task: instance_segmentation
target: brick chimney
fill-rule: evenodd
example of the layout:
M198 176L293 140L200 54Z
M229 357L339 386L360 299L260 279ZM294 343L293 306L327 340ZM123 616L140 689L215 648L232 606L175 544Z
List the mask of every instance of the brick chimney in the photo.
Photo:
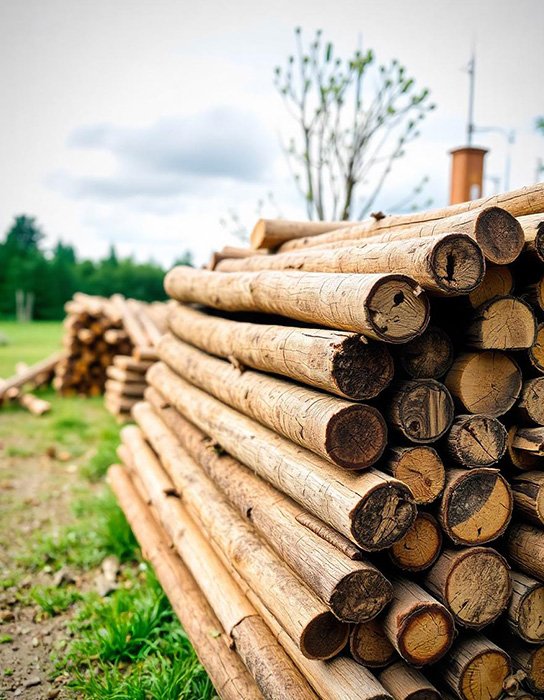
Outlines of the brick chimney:
M454 149L450 152L452 156L451 185L450 196L450 204L454 204L473 200L482 197L483 191L483 182L484 160L487 150L468 146Z

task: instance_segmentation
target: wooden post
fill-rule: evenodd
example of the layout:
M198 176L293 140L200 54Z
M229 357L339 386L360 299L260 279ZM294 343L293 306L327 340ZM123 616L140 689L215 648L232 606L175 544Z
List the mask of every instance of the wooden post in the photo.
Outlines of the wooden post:
M393 664L383 671L378 674L378 678L386 690L391 693L394 700L441 700L442 696L440 692L425 677L421 672L416 669L412 668L402 661L398 661Z
M456 545L474 545L487 543L497 538L504 533L510 521L513 508L513 499L511 490L507 482L497 469L476 468L468 470L458 469L446 470L446 484L439 508L439 520L445 532Z
M481 629L495 621L507 607L512 591L508 564L498 552L488 547L470 547L462 550L445 549L425 578L425 587L447 606L458 625L475 629Z
M536 579L513 570L511 576L513 592L506 614L506 619L508 626L512 632L525 641L534 644L544 643L544 584Z
M391 586L381 573L370 563L363 561L352 561L343 553L306 527L298 518L306 513L301 508L228 455L218 454L209 438L183 418L176 410L170 407L161 407L159 394L151 389L145 395L151 400L153 407L183 448L203 469L243 517L247 519L278 554L332 610L339 619L352 622L364 621L377 615L391 599Z
M397 354L401 367L408 376L413 379L439 379L449 370L453 362L454 356L453 345L451 339L446 332L437 326L428 326L424 333L406 344L398 346Z
M507 432L504 426L498 419L485 415L469 415L457 415L446 438L446 448L448 456L457 464L466 467L488 467L497 463L505 454L507 447Z
M385 422L378 410L364 404L357 404L253 371L240 372L229 363L213 357L176 339L169 334L160 340L158 351L162 360L181 377L235 409L256 420L267 427L339 466L349 469L359 469L369 467L382 456L387 441L387 430Z
M535 577L544 582L544 530L533 525L521 523L515 523L508 529L505 540L506 554L510 561L520 570L524 573Z
M416 667L434 663L447 653L454 639L455 630L452 616L446 608L429 594L413 582L406 579L393 579L393 600L384 617L384 630L389 640L404 660Z
M445 483L445 470L441 459L437 451L433 447L420 445L422 446L391 447L386 454L386 459L382 463L382 469L409 486L417 505L425 505L431 503L442 493Z
M299 503L305 508L367 551L374 551L386 548L403 536L415 518L415 505L408 488L398 481L375 470L356 475L336 467L234 411L181 379L160 362L148 371L147 381L176 407L180 413L219 444L234 457L251 468L263 478Z
M453 402L447 388L436 380L426 379L419 380L407 380L396 383L391 393L388 406L388 417L390 424L412 442L421 443L429 443L438 440L450 427L453 420L454 412Z
M350 633L349 648L354 659L363 666L370 668L381 668L388 665L396 656L395 648L389 640L384 630L383 621L375 619L367 622L358 624L353 627Z
M403 275L376 274L372 275L313 273L286 271L272 271L237 273L225 273L196 270L183 266L172 269L165 277L165 289L171 297L183 302L199 303L227 311L253 311L278 314L317 325L356 332L375 339L393 343L404 343L424 331L429 319L429 302L418 283Z
M171 309L169 319L170 329L180 339L214 355L227 358L237 365L281 375L302 383L311 385L340 396L355 400L363 400L373 398L382 392L392 380L394 371L393 360L385 344L366 340L364 336L343 331L301 328L234 321L206 314L193 308L181 304Z
M419 512L413 525L403 538L392 545L388 552L390 558L394 565L403 571L414 572L423 571L433 565L440 553L442 545L442 534L439 524L431 514L424 512Z
M477 243L464 234L452 234L448 233L428 238L396 241L376 242L372 239L355 245L346 245L341 241L339 246L331 242L326 249L318 248L303 251L266 256L258 255L252 257L225 259L218 264L216 270L226 272L273 270L297 270L306 272L367 274L403 272L418 282L424 289L436 294L449 296L469 293L482 281L485 268L484 257Z
M472 413L486 414L495 417L502 415L512 408L520 393L522 381L521 372L516 362L508 356L498 351L487 351L479 353L463 353L456 358L452 367L446 376L445 383L452 395L467 412Z
M517 297L509 296L493 298L485 302L474 311L466 331L466 342L469 347L480 350L520 350L530 348L534 343L536 337L537 325L535 315L528 303Z

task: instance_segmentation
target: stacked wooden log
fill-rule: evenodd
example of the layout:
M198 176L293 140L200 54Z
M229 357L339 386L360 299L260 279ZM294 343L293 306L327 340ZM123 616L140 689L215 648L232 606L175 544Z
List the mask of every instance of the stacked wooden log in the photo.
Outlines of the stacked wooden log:
M328 232L310 223L260 222L254 242L278 252L220 255L213 271L176 267L165 277L166 292L179 303L169 306L168 331L157 344L158 361L148 371L145 398L131 409L137 425L123 428L118 464L110 472L111 485L222 698L426 699L496 700L503 696L531 698L544 692L544 329L539 289L544 276L543 247L544 184L478 202L406 217L386 217Z
M0 406L13 403L17 404L34 415L42 415L51 409L51 405L48 401L30 392L36 389L40 389L49 386L53 378L56 366L64 360L64 354L60 351L32 366L22 363L17 363L15 375L5 380L0 377Z

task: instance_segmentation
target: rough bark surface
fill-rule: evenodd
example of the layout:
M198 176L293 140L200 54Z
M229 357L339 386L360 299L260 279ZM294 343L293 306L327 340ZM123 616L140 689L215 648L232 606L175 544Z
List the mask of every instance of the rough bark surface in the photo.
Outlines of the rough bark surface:
M386 690L391 693L395 700L441 700L442 696L435 686L431 684L419 670L412 668L402 661L397 661L379 674L378 678Z

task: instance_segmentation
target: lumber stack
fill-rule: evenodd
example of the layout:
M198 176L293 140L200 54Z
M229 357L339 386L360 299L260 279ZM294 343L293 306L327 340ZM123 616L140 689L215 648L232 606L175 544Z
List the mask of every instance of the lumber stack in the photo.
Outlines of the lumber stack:
M21 362L17 363L15 375L7 379L0 378L0 406L7 404L17 404L32 414L39 416L51 410L51 404L44 399L31 393L33 390L48 387L53 379L56 367L64 358L64 353L56 353L32 366Z
M544 692L544 315L539 299L544 272L539 211L544 211L544 184L444 210L342 226L330 233L312 225L260 221L254 243L270 250L255 255L223 252L206 271L177 267L167 274L164 287L175 302L168 306L168 330L156 345L158 361L147 370L144 399L131 408L136 425L123 428L118 464L110 472L111 485L222 697L325 698L329 700L359 698L494 700L504 696L533 697ZM224 659L214 655L200 633L211 618L233 654ZM190 609L202 625L191 631Z

